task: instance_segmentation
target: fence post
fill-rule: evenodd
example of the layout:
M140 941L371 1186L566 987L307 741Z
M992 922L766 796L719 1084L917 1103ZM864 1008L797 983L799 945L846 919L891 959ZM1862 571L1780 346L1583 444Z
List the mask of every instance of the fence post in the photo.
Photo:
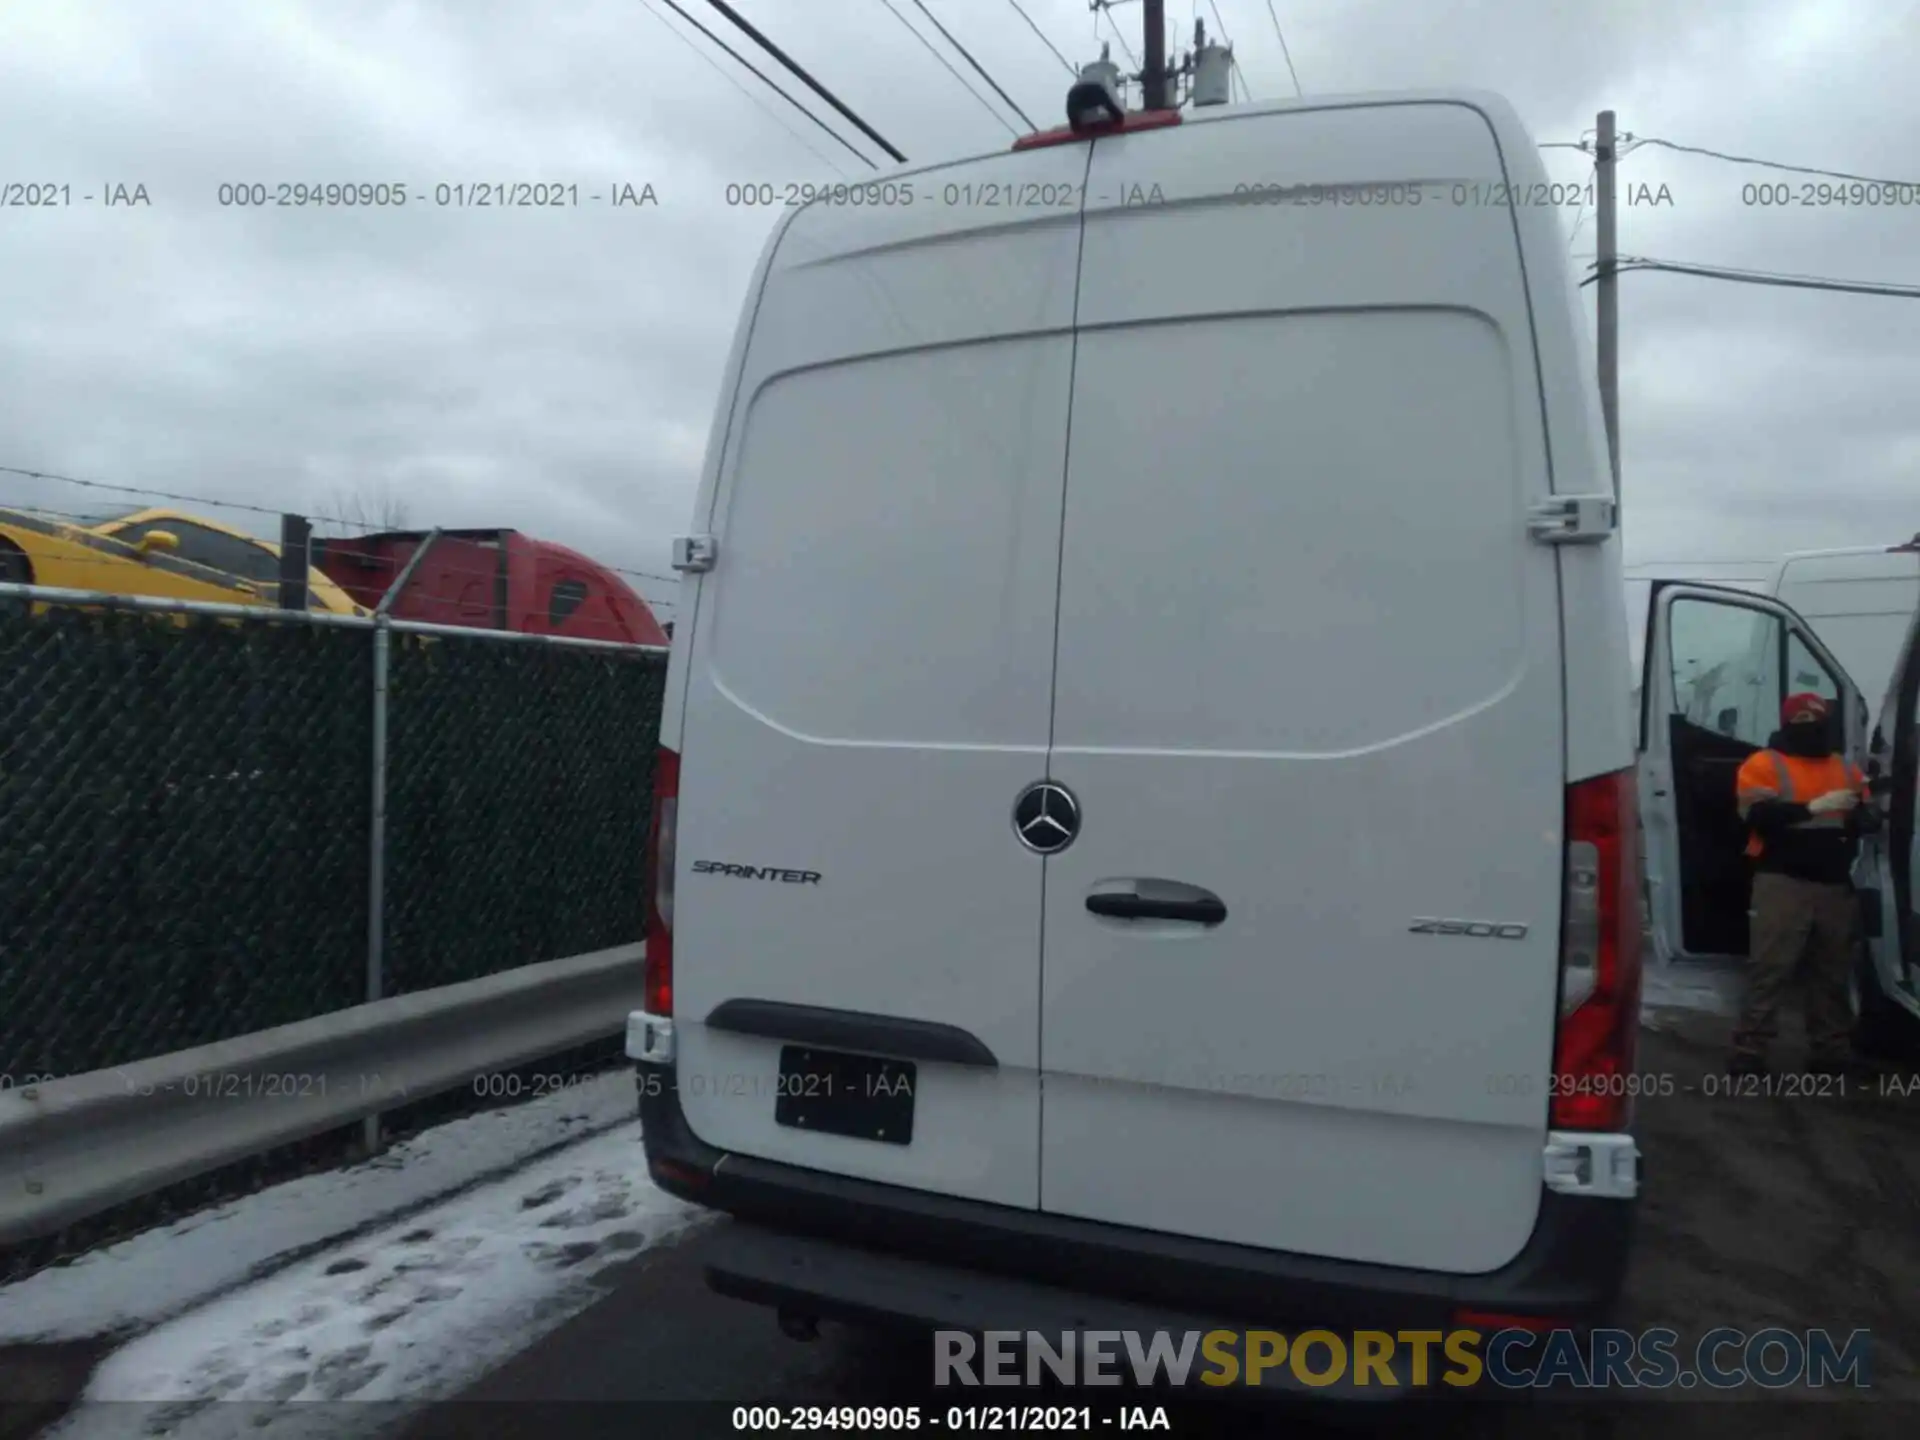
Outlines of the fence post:
M366 967L366 1001L381 1000L384 983L384 917L388 712L391 635L389 616L380 610L374 616L373 645L373 698L371 724L371 815L368 872L368 925ZM377 1154L381 1147L381 1114L371 1114L363 1122L363 1144L368 1155Z
M277 602L278 608L304 612L308 607L312 536L310 523L305 516L285 512L281 517L281 531Z
M371 724L371 797L368 875L368 931L366 965L366 1001L371 1002L383 999L385 963L384 949L385 931L384 923L389 709L389 683L391 667L391 608L441 532L437 526L422 541L381 598L374 612L373 649L373 698ZM377 1111L363 1121L363 1145L368 1155L377 1154L382 1146L381 1115Z

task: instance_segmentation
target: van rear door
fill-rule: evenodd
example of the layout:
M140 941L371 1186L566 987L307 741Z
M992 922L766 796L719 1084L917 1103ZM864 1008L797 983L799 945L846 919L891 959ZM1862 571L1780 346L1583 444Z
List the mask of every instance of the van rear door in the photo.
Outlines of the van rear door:
M1853 680L1798 612L1782 602L1730 589L1689 583L1656 583L1651 595L1642 687L1641 812L1645 829L1650 917L1656 956L1663 961L1738 960L1748 955L1749 866L1743 855L1748 835L1738 813L1735 776L1747 757L1765 746L1778 727L1781 705L1788 694L1811 690L1838 704L1847 758L1864 765L1868 707Z
M1086 1218L1281 1250L1462 1273L1496 1268L1523 1248L1538 1215L1556 1010L1565 787L1561 637L1554 548L1529 540L1528 507L1551 494L1544 402L1517 226L1503 189L1545 179L1518 124L1461 103L1390 103L1197 118L1164 131L1096 140L1089 179L1064 533L1051 773L1080 803L1080 836L1048 861L1043 987L1042 1208ZM1605 474L1567 477L1577 490L1606 489ZM1564 283L1552 246L1540 285Z
M850 203L816 203L796 212L772 252L750 327L708 525L717 558L701 579L689 643L675 851L674 1002L680 1097L693 1132L719 1148L825 1171L1031 1208L1038 1199L1038 1004L1042 863L1017 841L1011 818L1016 796L1045 772L1084 146L1005 156L849 189ZM847 1135L846 1081L779 1078L788 1047L861 1052L913 1062L911 1133Z

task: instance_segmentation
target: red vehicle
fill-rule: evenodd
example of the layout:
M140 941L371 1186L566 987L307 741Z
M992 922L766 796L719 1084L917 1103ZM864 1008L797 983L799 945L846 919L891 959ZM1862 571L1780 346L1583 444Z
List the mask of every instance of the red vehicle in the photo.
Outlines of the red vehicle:
M442 530L388 612L396 619L652 645L667 645L667 637L644 600L611 569L566 547L509 530ZM392 531L353 537L314 540L314 565L364 607L375 608L429 535L427 531Z

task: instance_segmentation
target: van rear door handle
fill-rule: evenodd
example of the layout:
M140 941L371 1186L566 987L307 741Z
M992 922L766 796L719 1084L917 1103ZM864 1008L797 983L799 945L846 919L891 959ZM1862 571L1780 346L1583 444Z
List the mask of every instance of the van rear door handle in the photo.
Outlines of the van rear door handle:
M1094 894L1086 899L1087 911L1104 917L1124 919L1161 919L1190 922L1210 926L1220 924L1227 916L1226 906L1217 898L1191 899L1173 899L1151 898L1135 894Z
M1228 911L1219 897L1205 888L1183 882L1149 877L1116 877L1091 885L1085 902L1087 910L1094 915L1116 920L1171 921L1210 927L1224 922Z

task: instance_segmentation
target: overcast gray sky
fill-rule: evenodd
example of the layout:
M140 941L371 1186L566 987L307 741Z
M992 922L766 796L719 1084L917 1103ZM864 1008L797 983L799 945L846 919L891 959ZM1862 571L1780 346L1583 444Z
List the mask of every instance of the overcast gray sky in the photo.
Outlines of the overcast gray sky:
M0 464L308 513L403 498L413 524L508 525L577 546L613 565L667 574L667 541L684 528L736 311L773 216L725 203L728 182L826 179L871 173L655 0L7 0L0 8L0 182L71 185L71 205L0 210ZM1579 6L1531 0L1276 0L1273 6L1306 93L1464 85L1505 92L1543 142L1578 140L1607 106L1634 135L1876 177L1906 178L1920 119L1918 6L1901 0L1610 0ZM1920 301L1793 291L1642 272L1621 279L1622 427L1629 560L1747 558L1799 547L1891 542L1920 530L1915 471L1920 464ZM1810 180L1644 146L1623 159L1622 181L1672 198L1621 212L1622 251L1690 262L1920 284L1920 205L1764 207L1743 203L1743 185ZM1010 131L951 77L880 0L735 0L744 13L916 162L1004 148ZM520 211L409 203L402 209L237 209L218 203L221 183L401 183L414 192L501 179L576 183L578 207ZM927 6L1040 124L1060 118L1067 73L1007 0L927 0ZM1276 99L1293 89L1266 0L1216 0L1253 96ZM1112 32L1080 0L1019 0L1054 45L1079 64ZM0 474L0 502L95 508L122 497ZM679 3L785 84L788 78L701 0ZM652 185L658 204L616 208L585 196ZM1593 217L1565 212L1573 255L1591 258ZM104 207L97 198L108 185L145 186L148 206ZM1555 177L1584 181L1587 157L1548 150ZM1139 6L1112 12L1137 54ZM1181 37L1191 33L1192 0L1167 0ZM914 0L891 0L945 53ZM266 516L208 510L263 529Z

